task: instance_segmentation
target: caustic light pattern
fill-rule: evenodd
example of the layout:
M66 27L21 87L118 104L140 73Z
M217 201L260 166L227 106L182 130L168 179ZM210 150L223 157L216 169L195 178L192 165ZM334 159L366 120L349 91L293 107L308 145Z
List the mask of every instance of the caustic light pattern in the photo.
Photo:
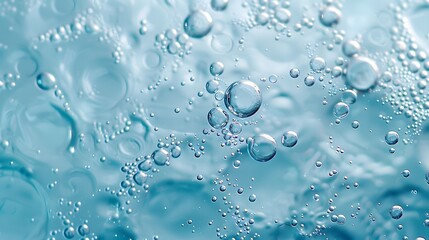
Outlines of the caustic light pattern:
M63 239L96 240L280 240L311 239L338 240L429 240L429 35L429 0L106 0L0 0L0 202L0 239L14 240Z

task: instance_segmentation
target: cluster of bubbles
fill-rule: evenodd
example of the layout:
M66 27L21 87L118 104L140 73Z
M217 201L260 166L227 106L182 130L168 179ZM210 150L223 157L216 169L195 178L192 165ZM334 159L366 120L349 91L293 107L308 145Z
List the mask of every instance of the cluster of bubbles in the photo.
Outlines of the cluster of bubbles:
M183 58L185 56L191 54L192 46L192 42L191 42L188 34L179 30L174 28L170 28L163 32L156 35L155 38L155 46L159 48L163 53L167 53L172 55L176 55Z

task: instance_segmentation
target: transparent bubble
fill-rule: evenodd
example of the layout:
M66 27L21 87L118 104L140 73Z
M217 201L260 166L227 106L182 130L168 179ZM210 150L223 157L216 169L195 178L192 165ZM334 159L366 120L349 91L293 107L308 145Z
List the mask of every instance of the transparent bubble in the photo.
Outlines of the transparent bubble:
M217 92L219 88L220 83L218 82L220 81L214 80L209 80L206 84L206 89L208 93L213 94Z
M312 70L319 73L323 71L321 70L324 70L326 66L326 63L324 59L320 57L315 57L310 60L310 66L311 70Z
M231 113L238 117L243 118L249 117L256 113L259 109L262 103L262 97L261 92L258 86L254 83L250 81L245 80L235 82L228 87L225 93L224 101L226 106Z
M223 91L216 91L215 95L215 99L218 101L222 101L224 99L224 95L225 95Z
M352 123L352 127L355 129L359 128L360 124L359 121L353 121Z
M184 30L188 36L192 37L193 38L201 38L205 36L211 31L213 23L212 18L209 13L206 12L201 10L197 10L192 12L188 15L184 21Z
M357 95L356 91L352 90L347 90L343 92L341 99L341 101L345 103L351 105L349 104L353 104L355 103L357 99Z
M177 54L181 48L181 46L177 41L173 41L168 44L167 49L168 53L173 54Z
M348 115L349 111L349 107L346 103L342 102L338 102L334 107L333 112L334 116L340 119L344 118Z
M142 162L138 165L138 168L143 171L148 171L152 168L152 164L153 166L152 160L148 159Z
M239 168L241 164L240 160L235 160L233 163L233 167L235 168Z
M349 40L344 43L342 47L343 54L348 57L351 57L359 53L361 48L360 43L354 40Z
M346 83L350 85L353 88L361 91L365 91L369 89L375 85L379 76L379 72L378 67L374 61L368 58L364 57L356 57L349 63L346 75Z
M213 10L218 11L222 11L226 10L226 9L228 6L229 0L211 0L211 6Z
M270 135L266 134L260 134L248 139L247 140L248 151L251 157L255 160L261 162L265 162L270 160L275 156L276 152L276 143L274 139Z
M169 152L165 149L157 149L159 150L155 150L152 154L151 157L155 163L156 164L160 166L162 166L166 164L166 163L169 159Z
M290 75L292 78L296 78L299 77L300 72L299 69L295 68L292 68L290 71Z
M249 201L251 202L255 202L256 200L256 195L255 194L251 194L249 197Z
M328 27L332 27L338 24L341 18L341 12L336 7L330 6L326 8L324 8L321 12L320 10L319 18L320 22L325 26Z
M263 26L267 24L269 21L270 16L265 12L261 12L263 13L258 14L255 19L258 24Z
M221 62L218 61L213 63L210 66L210 72L212 76L219 76L223 73L224 69L224 64Z
M389 145L395 145L399 140L399 136L397 132L393 131L389 131L385 136L385 142Z
M304 84L307 86L309 86L309 87L314 85L315 81L315 78L313 76L309 75L310 76L306 76L304 80Z
M78 229L78 233L82 236L88 235L90 232L89 226L87 224L83 224L79 226Z
M181 153L181 148L178 146L173 147L170 151L171 153L171 155L173 158L177 158L180 157Z
M208 114L208 121L211 126L216 129L219 129L224 127L227 125L229 118L228 114L222 109L218 107L210 110Z
M39 74L38 74L36 78L36 83L39 88L43 90L49 90L55 87L56 83L56 79L55 76L50 73L46 72L44 72Z
M394 219L399 219L401 218L403 214L403 210L401 206L397 205L393 205L395 206L392 206L389 212L393 220Z
M278 76L274 74L269 76L269 81L272 83L276 83L278 80Z
M402 176L406 178L410 176L410 171L407 169L401 172L401 174L404 175Z
M141 186L142 185L147 181L147 176L148 178L147 174L141 171L140 171L135 174L134 173L133 179L135 183Z
M70 226L70 227L65 228L64 231L64 237L68 239L70 239L74 238L75 234L75 230L74 228Z
M241 133L242 129L242 124L238 122L234 122L230 124L229 129L232 134L237 134Z
M341 214L337 216L337 223L342 224L344 224L346 220L346 217L343 215Z
M279 7L280 8L276 8L274 15L278 22L286 24L287 23L288 23L291 17L291 12L287 9Z
M289 131L285 133L282 135L281 143L282 141L283 146L288 147L292 147L296 145L298 141L298 136L296 132L292 131Z
M385 82L390 82L393 78L393 74L391 72L387 71L386 71L381 75L381 79Z

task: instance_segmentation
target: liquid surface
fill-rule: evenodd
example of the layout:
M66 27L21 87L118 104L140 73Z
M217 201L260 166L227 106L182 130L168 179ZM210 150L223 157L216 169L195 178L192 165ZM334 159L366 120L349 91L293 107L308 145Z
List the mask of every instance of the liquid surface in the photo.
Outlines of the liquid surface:
M266 240L313 239L336 240L429 240L429 54L429 2L422 0L311 0L295 1L273 0L144 0L137 1L87 0L2 0L0 8L0 239L159 240Z

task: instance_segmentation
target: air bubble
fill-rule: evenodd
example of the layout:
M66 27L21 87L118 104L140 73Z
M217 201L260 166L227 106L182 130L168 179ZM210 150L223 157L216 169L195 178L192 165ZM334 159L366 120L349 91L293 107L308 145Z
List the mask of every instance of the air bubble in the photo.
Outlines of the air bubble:
M40 73L36 78L36 83L39 88L43 90L49 90L55 87L56 83L56 79L55 76L50 73L46 72L42 73Z
M211 6L213 10L218 11L222 11L226 10L227 6L228 8L229 0L211 0Z
M248 151L251 157L255 160L261 162L266 162L270 160L275 156L276 152L276 143L275 141L270 135L266 134L260 134L248 139L247 138L248 147Z
M318 72L318 73L322 72L323 68L324 70L326 66L326 63L324 59L320 57L315 57L310 60L310 67L314 72Z
M295 68L292 68L290 71L290 76L293 78L298 78L300 73L299 69Z
M304 79L304 83L305 85L311 87L309 86L313 86L315 82L315 78L314 77L310 75L311 76L306 76Z
M241 133L242 129L242 124L238 122L234 122L230 124L229 129L232 134L237 134Z
M238 117L243 118L249 117L256 113L259 109L262 103L262 97L261 92L258 86L254 83L250 81L245 80L235 82L228 87L225 93L225 97L224 99L225 105L232 114Z
M356 57L349 63L346 76L346 82L353 88L361 91L365 91L369 89L375 85L379 76L379 72L378 67L375 62L371 59L364 57Z
M389 212L392 218L396 220L401 218L403 214L403 210L401 206L397 205L393 205L395 206L392 206Z
M344 43L342 47L343 54L348 57L351 57L359 53L361 48L360 43L354 40L349 40Z
M256 200L256 195L255 194L251 194L249 197L249 201L251 202L255 202Z
M211 126L216 129L219 129L224 127L227 125L229 118L228 114L222 109L218 107L219 108L214 108L209 111L208 116L208 121Z
M330 6L325 8L320 12L319 17L319 19L322 24L327 27L332 27L338 24L341 18L341 12L336 7Z
M288 147L293 147L297 144L298 140L298 136L296 132L292 131L289 131L285 133L282 135L281 143L282 141L283 146Z
M155 163L156 164L160 166L162 166L166 164L166 163L169 159L169 152L165 149L158 149L160 150L156 150L152 153L151 157Z
M186 18L184 22L184 30L186 34L193 38L201 38L205 36L211 31L213 23L212 22L212 18L209 13L206 12L201 10L198 10L191 12Z
M181 148L178 146L176 146L172 148L170 152L171 152L171 156L174 158L176 158L180 157L181 153Z
M348 115L349 111L349 107L346 103L342 102L338 102L334 107L333 112L334 116L340 119L342 119L346 117Z
M64 237L68 239L70 239L74 238L75 234L75 230L74 228L70 226L70 227L65 228L64 231Z
M208 93L213 94L217 92L219 88L220 83L218 82L220 81L214 80L209 80L206 84L206 89Z
M397 132L393 131L389 131L385 136L385 142L389 145L395 145L399 140L399 136Z
M353 90L347 90L343 92L341 99L341 101L345 103L351 105L349 104L354 104L356 102L357 98L357 93Z
M224 69L224 64L221 62L215 62L210 65L210 72L212 76L219 76L223 73Z

